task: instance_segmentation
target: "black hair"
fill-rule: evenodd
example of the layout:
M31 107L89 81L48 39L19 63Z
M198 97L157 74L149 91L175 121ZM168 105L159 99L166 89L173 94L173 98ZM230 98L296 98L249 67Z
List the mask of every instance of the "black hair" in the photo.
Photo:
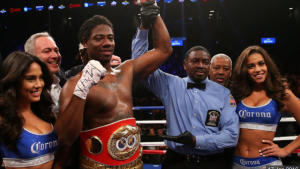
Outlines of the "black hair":
M198 50L202 51L205 51L211 58L211 56L208 50L205 48L201 46L196 46L191 48L187 51L187 52L185 56L185 60L186 60L190 53L194 51L200 51Z
M40 65L43 75L44 85L39 102L31 102L31 109L36 116L45 121L49 123L54 123L55 117L51 110L53 102L51 97L49 93L53 79L51 72L49 70L47 65L39 58L26 52L21 52L17 51L10 54L3 63L4 78L0 80L0 143L4 143L6 147L12 149L16 148L15 144L15 140L20 138L20 136L23 130L24 120L23 116L17 111L18 105L18 84L19 80L29 69L32 63L36 63Z

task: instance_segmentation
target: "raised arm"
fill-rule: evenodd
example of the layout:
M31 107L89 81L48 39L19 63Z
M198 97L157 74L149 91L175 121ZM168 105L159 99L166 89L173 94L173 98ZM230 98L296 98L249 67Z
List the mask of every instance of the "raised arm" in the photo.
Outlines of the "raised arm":
M138 28L136 33L132 40L132 45L131 49L132 53L131 58L134 59L135 59L142 55L148 51L149 44L148 39L148 29L144 28L141 23L141 26Z
M168 58L172 52L172 50L169 33L161 17L159 16L152 20L152 36L154 44L154 49L150 51L147 52L140 57L137 57L139 58L133 60L133 76L135 81L141 80L142 79L148 76L154 72L164 61L168 59ZM152 3L150 2L146 2L142 8L141 7L141 12L143 16L144 8L147 8L148 4L145 4L148 3Z
M101 76L105 76L106 70L98 61L92 60L91 59L85 67L82 72L81 78L76 77L68 81L62 89L60 96L60 109L56 123L54 128L57 135L60 146L66 147L70 147L73 143L78 137L82 129L83 125L83 116L87 93L88 93L90 88L99 82Z

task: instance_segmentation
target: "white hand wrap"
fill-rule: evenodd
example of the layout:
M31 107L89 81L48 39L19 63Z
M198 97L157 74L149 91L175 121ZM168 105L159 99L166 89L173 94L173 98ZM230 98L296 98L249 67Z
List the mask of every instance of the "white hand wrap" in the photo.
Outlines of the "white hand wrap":
M82 75L79 81L78 81L73 94L81 98L82 99L86 99L86 97L88 93L90 88L99 82L101 76L105 76L106 70L100 63L100 62L94 60L90 60L87 64L82 71Z

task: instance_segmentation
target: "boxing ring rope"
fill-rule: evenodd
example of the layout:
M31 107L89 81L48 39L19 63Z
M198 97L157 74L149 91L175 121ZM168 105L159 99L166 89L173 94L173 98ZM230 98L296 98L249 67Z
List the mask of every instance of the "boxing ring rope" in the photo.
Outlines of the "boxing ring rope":
M165 154L167 150L143 150L143 154Z
M164 110L164 106L143 106L141 107L133 107L133 110Z
M140 121L136 121L137 124L166 124L166 120L142 120ZM164 108L164 106L145 106L141 107L133 107L133 110L163 110ZM166 146L164 142L141 142L142 147L147 146ZM296 136L286 136L284 137L274 137L273 141L285 141L294 140L298 137ZM143 153L146 154L165 154L166 152L166 150L143 150ZM286 118L281 118L280 122L296 122L296 121L293 117L290 117ZM299 149L292 153L300 153L300 149Z

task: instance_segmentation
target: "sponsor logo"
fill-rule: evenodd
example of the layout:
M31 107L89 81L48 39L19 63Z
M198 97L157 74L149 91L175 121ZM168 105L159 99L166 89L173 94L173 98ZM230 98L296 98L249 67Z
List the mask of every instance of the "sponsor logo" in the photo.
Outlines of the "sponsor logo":
M116 1L112 1L111 4L111 6L116 6L117 2Z
M48 8L48 10L53 10L54 8L54 6L50 5Z
M64 9L66 7L62 5L61 5L57 7L60 9Z
M243 166L248 165L260 165L260 161L259 160L247 161L243 159L241 159L240 162Z
M98 3L97 1L97 6L105 6L106 5L106 1L99 1Z
M69 4L69 7L70 9L75 8L81 7L81 4Z
M24 12L26 12L32 10L32 8L26 7L24 7Z
M3 14L7 12L6 11L5 9L2 9L0 12L1 13Z
M16 12L20 12L22 10L19 8L11 8L10 11L11 13Z
M42 6L36 6L36 10L40 11L43 10L44 7Z
M125 0L125 1L121 3L124 5L128 5L130 3Z
M47 143L36 142L31 145L31 152L34 154L39 154L40 151L56 147L58 146L58 142L56 139L55 141L51 141Z
M247 112L247 110L240 110L238 114L239 114L239 117L246 119L248 117L264 117L271 118L271 113L269 112Z
M93 6L94 3L89 3L85 2L84 4L84 8L85 6L86 8L90 6Z

